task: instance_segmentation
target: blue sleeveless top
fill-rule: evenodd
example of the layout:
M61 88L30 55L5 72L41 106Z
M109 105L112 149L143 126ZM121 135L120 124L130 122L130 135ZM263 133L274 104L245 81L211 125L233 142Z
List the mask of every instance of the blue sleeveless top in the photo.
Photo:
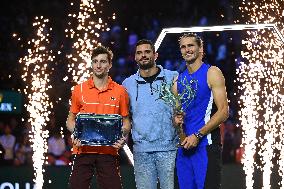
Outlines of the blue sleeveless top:
M216 111L216 107L213 101L213 94L207 83L207 73L210 65L203 63L198 70L193 73L189 73L188 68L179 75L178 80L177 87L179 95L180 94L184 93L186 89L186 85L190 85L194 88L196 92L194 97L190 104L186 97L181 100L182 106L185 113L184 123L184 131L186 134L188 136L196 132L201 128L209 121L211 117ZM212 144L217 143L215 144L220 144L220 131L219 127L213 131L202 138L198 146L203 146Z

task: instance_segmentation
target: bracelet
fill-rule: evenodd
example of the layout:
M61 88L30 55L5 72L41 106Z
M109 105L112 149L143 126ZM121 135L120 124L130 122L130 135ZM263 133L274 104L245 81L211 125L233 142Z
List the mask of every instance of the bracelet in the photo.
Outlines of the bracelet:
M204 135L199 131L195 133L194 134L199 141L202 137L203 138Z

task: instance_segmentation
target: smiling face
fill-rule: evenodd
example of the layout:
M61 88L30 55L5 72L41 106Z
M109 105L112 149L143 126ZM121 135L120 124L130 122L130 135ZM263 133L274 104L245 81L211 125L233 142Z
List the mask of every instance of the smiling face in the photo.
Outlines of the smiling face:
M98 54L97 56L93 57L92 61L92 65L93 75L98 78L100 78L100 79L108 76L108 73L110 69L112 66L111 62L109 61L108 56L107 54Z
M181 54L184 59L187 62L185 63L191 64L195 62L197 60L202 59L203 51L203 47L198 45L195 38L193 37L184 37L180 39L180 48Z
M136 47L135 57L135 61L136 61L140 69L145 70L155 67L155 61L157 57L157 53L154 52L150 44L141 44Z

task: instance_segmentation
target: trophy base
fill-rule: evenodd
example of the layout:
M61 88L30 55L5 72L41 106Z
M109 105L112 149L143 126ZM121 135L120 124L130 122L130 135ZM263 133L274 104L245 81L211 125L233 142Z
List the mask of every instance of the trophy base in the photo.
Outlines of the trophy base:
M107 143L103 142L104 143L97 142L99 141L94 142L84 141L85 140L81 141L81 146L111 146L117 141L111 141Z
M179 144L178 142L177 147L183 147L183 145L181 145L182 143L185 139L187 137L183 131L184 130L179 130L179 134L178 132L179 136Z

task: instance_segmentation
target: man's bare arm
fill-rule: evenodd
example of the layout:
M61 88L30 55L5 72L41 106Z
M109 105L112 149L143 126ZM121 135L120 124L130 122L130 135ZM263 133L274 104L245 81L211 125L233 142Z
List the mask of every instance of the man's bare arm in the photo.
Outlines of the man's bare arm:
M71 112L69 112L68 117L66 122L66 126L68 130L72 133L74 132L75 124L75 122L76 114L75 114ZM72 142L74 145L78 147L81 146L81 143L79 139L75 139L73 135L73 133L71 136Z
M208 83L210 88L211 88L213 95L214 101L217 107L217 111L211 118L199 131L203 134L207 134L218 127L221 123L227 119L229 114L228 112L229 108L228 107L228 103L224 77L221 71L217 67L213 66L208 70Z
M126 137L129 133L131 130L131 124L130 117L128 116L124 117L123 118L123 128L122 126L123 136L125 136Z
M67 129L72 133L73 133L75 126L75 122L76 114L75 114L71 112L70 111L67 118L66 125Z

